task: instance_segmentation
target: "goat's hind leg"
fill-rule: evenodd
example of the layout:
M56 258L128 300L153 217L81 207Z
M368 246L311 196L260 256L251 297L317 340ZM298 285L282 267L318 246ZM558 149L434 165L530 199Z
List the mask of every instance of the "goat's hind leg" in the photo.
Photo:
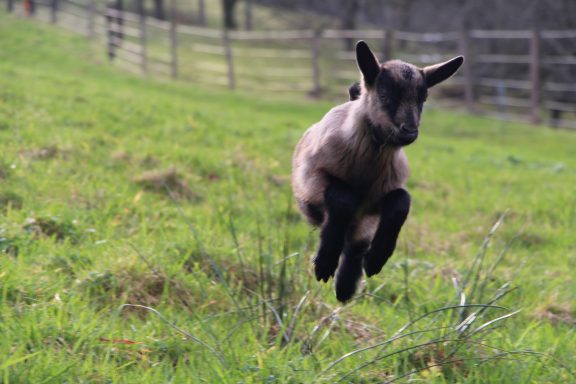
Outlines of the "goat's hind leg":
M332 180L326 189L324 194L325 206L325 219L321 229L320 239L320 243L317 255L314 260L315 268L315 273L317 280L322 280L326 282L333 276L338 266L339 257L344 247L346 235L353 219L358 206L358 200L348 186L344 183L338 180Z
M345 302L351 299L356 291L358 282L362 276L363 255L368 247L368 243L363 241L357 242L351 241L347 243L336 274L336 282L335 286L337 299L341 302Z
M410 207L410 194L402 188L391 191L382 197L381 204L381 215L379 224L374 237L371 243L370 248L364 257L364 268L367 276L369 277L380 272L384 265L394 252L400 231L408 215Z

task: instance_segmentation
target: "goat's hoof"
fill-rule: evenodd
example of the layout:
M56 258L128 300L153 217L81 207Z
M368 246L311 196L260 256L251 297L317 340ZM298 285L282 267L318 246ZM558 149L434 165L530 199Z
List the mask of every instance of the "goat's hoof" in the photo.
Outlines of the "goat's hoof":
M360 280L362 276L362 270L363 266L362 261L362 252L365 248L365 244L360 243L347 248L344 257L339 266L336 275L336 280L335 287L337 300L343 303L345 303L353 297L357 289Z
M316 260L314 261L315 269L315 274L317 281L327 282L330 278L334 276L337 267L338 259L335 263L330 261L330 262Z
M379 256L369 252L364 256L364 270L367 277L370 277L379 273L382 269L387 260L382 257L377 257Z
M342 278L338 277L336 280L335 288L337 300L341 302L341 303L345 303L349 301L354 295L357 289L358 279L354 278Z
M343 304L346 304L353 297L356 292L356 283L352 286L336 285L336 299Z

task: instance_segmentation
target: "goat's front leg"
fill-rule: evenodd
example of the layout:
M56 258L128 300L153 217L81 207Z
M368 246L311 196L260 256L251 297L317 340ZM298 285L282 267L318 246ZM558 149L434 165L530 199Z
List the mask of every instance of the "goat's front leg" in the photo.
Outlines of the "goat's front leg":
M358 206L358 200L350 188L344 182L337 180L332 180L326 189L324 195L326 213L324 222L321 229L320 239L320 243L317 255L314 260L315 268L315 273L317 280L322 280L326 282L333 276L338 265L339 258L344 246L347 231L351 224Z
M371 243L370 248L364 257L364 268L367 276L369 277L380 272L383 267L394 251L399 233L408 215L410 207L410 194L402 188L391 191L382 197L380 208L380 221L374 237Z

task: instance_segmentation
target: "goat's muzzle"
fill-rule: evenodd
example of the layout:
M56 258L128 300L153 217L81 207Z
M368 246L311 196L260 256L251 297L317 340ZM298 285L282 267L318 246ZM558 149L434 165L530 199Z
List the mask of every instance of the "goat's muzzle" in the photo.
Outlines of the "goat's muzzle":
M405 146L410 144L414 142L418 137L418 127L402 123L400 124L393 140L395 145L401 146Z

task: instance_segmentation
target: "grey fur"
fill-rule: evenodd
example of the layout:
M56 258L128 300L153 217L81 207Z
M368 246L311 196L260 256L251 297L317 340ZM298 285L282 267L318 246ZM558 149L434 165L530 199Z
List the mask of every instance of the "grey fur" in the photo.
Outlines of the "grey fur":
M376 231L379 221L378 205L383 195L393 190L405 187L409 174L408 161L402 147L416 140L423 101L417 89L427 89L427 80L432 77L434 85L452 75L462 63L461 56L444 63L422 69L410 64L399 61L391 61L381 64L374 58L372 62L370 49L363 41L357 44L357 61L368 59L369 63L358 63L360 69L369 71L369 77L361 77L361 91L358 98L332 108L321 120L306 131L296 147L293 159L292 188L300 207L310 205L322 210L324 206L324 193L331 180L338 179L360 193L361 203L346 238L348 243L360 241L370 243ZM378 65L380 73L374 78L374 61ZM317 218L307 217L313 225L319 225ZM390 94L390 85L394 85L395 94ZM305 215L310 215L306 210L302 210Z

